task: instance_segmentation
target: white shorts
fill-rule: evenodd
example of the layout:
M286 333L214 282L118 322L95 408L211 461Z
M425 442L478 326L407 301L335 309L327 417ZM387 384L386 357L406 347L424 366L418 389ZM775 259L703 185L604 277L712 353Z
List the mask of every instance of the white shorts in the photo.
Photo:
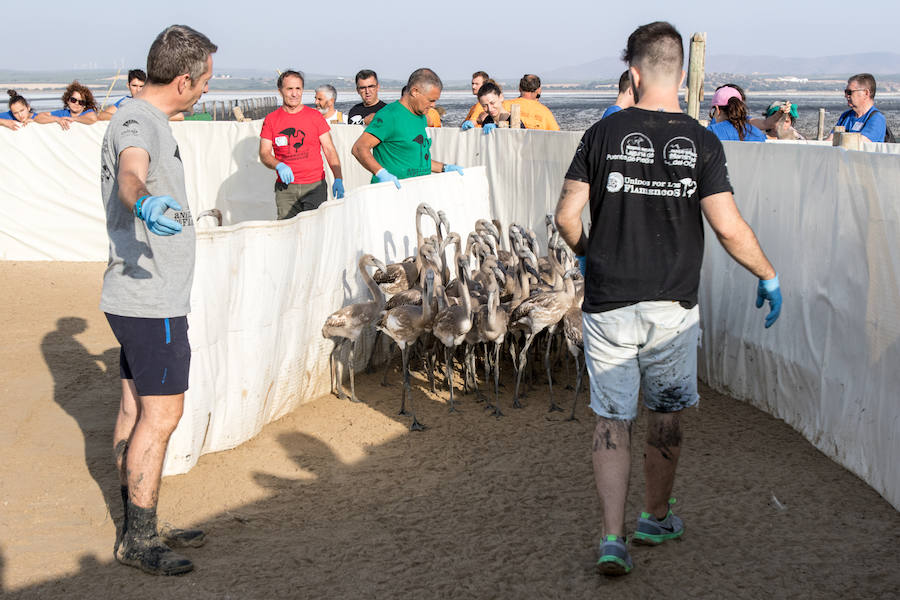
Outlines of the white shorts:
M583 313L583 333L585 357L590 377L591 398L590 407L597 415L616 420L632 420L637 417L639 389L643 390L643 403L649 410L667 413L676 412L695 405L699 399L697 391L697 347L699 336L699 308L685 309L676 301L647 301L601 313Z

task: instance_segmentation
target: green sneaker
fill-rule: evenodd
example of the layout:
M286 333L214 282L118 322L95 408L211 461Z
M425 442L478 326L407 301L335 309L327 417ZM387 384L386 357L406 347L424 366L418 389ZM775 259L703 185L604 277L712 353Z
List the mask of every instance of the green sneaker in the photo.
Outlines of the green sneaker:
M651 514L643 511L638 521L637 529L634 534L634 543L649 545L657 545L667 540L679 538L684 532L684 524L682 519L672 513L671 507L676 502L675 498L670 498L668 502L670 507L664 519L658 520Z
M625 538L620 538L614 535L609 535L604 538L599 551L600 556L597 562L597 567L600 573L607 575L624 575L630 572L633 567L633 562L627 549Z

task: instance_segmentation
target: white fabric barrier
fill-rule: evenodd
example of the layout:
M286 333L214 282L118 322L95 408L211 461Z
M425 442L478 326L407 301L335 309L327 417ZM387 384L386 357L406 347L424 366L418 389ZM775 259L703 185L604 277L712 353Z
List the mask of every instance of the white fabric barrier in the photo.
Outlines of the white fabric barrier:
M900 168L897 145L865 144L866 152L852 152L812 143L724 144L739 206L781 275L785 297L783 316L772 330L762 330L764 311L753 308L755 281L728 258L709 231L701 288L703 334L700 373L710 384L788 421L826 454L852 470L900 509L900 472L888 462L900 453L900 407L895 399L900 377L900 246ZM250 222L199 233L191 335L194 347L190 412L172 439L166 473L182 472L203 452L233 447L301 402L327 391L328 350L319 332L325 316L343 304L363 298L354 260L365 250L389 260L410 254L414 245L412 213L419 197L448 212L456 228L466 232L475 218L490 214L507 224L512 221L538 226L555 206L562 180L581 134L499 130L491 134L432 128L434 158L468 167L465 175L448 174L406 181L400 193L387 184L366 187L370 177L349 154L361 127L336 125L332 131L343 166L348 198L288 222ZM23 131L0 130L0 201L7 217L0 226L0 259L105 260L107 252L99 194L99 144L105 125L75 126L68 133L51 126L30 126ZM259 121L248 123L186 123L173 125L185 159L189 200L195 214L215 206L224 212L226 223L273 218L273 175L257 159ZM382 210L386 202L399 213Z

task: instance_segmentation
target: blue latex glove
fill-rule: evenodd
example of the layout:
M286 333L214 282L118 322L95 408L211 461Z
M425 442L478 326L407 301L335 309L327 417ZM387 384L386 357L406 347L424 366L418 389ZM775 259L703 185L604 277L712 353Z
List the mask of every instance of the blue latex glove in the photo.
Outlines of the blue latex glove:
M586 276L586 256L577 256L576 254L576 259L580 270L583 277Z
M286 184L291 184L294 180L294 176L291 168L282 162L277 163L275 168L282 182Z
M497 128L497 125L493 123L488 123L483 126L483 133L486 135L490 133L493 130Z
M453 164L445 164L443 167L443 172L447 173L452 172L458 172L462 177L463 173L463 168Z
M471 129L473 129L475 126L474 122L470 120L466 120L462 123L461 128L461 130L464 131Z
M335 199L343 199L345 192L342 180L341 178L336 178L333 183L332 189L333 195Z
M782 304L782 296L777 273L773 279L765 280L759 280L756 304L757 309L761 307L767 299L771 309L765 320L765 327L768 328L772 326L779 317Z
M165 211L170 208L177 211L182 210L181 206L170 196L148 196L139 201L135 206L135 215L144 221L151 232L157 235L164 236L173 235L182 231L182 225L176 221L164 215Z
M401 187L399 180L396 176L387 171L385 168L381 168L375 175L379 182L393 182L397 189L400 189Z

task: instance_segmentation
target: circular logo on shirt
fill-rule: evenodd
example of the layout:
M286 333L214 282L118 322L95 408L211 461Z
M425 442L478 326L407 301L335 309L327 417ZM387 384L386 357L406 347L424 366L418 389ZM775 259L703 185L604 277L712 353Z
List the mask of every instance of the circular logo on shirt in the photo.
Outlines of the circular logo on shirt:
M611 172L609 175L606 188L608 192L614 193L620 191L624 184L624 178L622 174L618 172Z

